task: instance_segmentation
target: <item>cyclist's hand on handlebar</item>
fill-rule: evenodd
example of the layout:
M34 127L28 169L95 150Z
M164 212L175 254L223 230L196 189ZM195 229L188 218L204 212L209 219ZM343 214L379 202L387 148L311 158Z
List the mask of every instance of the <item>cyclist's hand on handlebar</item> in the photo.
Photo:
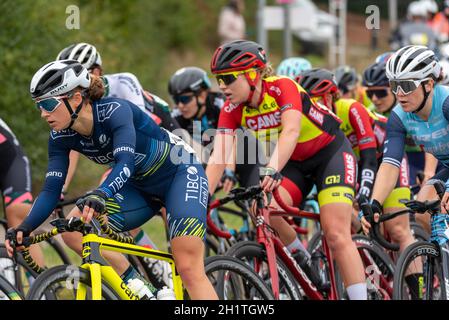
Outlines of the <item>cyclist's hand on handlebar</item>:
M19 251L23 250L24 246L21 245L23 241L23 237L28 235L30 234L29 229L23 226L19 226L18 228L9 228L6 233L5 238L5 245L7 252L10 257L12 257L14 252L14 247Z
M361 204L362 210L365 208L364 212L360 211L359 216L359 218L361 222L363 231L365 234L369 234L369 232L372 226L371 223L373 222L377 223L379 221L380 215L382 211L382 206L377 200L373 199L368 203ZM364 215L368 214L368 216Z
M361 219L361 223L363 231L365 235L368 235L372 226L371 225L364 216ZM373 216L374 221L377 222L379 221L380 215L379 213L375 213Z
M77 201L76 205L77 205L80 211L82 211L82 218L85 223L89 223L92 219L94 217L105 212L106 210L106 203L107 195L103 192L99 190L94 190L81 199Z
M261 181L260 185L263 189L264 192L271 192L278 187L279 187L282 181L283 176L277 171L273 168L269 167L262 167L258 169L260 170L259 175Z

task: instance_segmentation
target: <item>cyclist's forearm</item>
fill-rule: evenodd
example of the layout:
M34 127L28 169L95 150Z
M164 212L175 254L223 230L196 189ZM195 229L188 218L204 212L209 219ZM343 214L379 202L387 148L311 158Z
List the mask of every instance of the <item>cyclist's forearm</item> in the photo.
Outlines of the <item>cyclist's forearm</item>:
M79 152L73 150L70 152L69 159L69 165L67 174L64 185L62 191L63 192L69 191L68 190L76 170L79 158Z
M389 163L382 163L377 173L374 186L373 192L371 198L376 200L383 204L383 203L394 188L397 182L399 176L400 168L397 167Z
M58 202L61 189L55 188L51 190L43 190L36 199L30 212L22 223L21 226L30 231L30 232L34 230L42 224L48 218Z
M209 186L209 190L210 194L213 194L221 178L226 166L229 162L229 156L232 155L232 149L234 145L234 136L227 134L219 134L215 136L214 146L214 150L208 162L206 169L206 173L208 180Z
M360 175L360 185L359 194L362 194L369 198L372 192L374 185L374 180L376 173L377 169L376 148L369 148L360 151L360 169L359 167Z
M281 134L271 157L267 166L275 169L279 172L282 170L290 158L293 152L296 147L299 134L299 130L295 129L289 130L283 130Z
M438 160L431 154L426 152L425 155L425 160L424 173L427 178L429 178L435 175L436 169L438 165Z

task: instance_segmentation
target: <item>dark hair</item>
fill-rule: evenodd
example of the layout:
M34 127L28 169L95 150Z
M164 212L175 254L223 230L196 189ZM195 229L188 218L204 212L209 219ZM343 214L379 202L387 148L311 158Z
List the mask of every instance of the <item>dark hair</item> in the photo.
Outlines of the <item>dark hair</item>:
M239 13L240 13L238 4L238 0L230 0L227 5L227 7L231 8L234 12Z

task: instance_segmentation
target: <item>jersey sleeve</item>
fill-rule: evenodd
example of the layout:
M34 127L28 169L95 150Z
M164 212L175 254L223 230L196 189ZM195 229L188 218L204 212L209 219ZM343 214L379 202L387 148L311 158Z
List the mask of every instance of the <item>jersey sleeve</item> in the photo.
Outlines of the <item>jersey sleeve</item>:
M145 111L145 104L142 91L144 91L139 81L135 75L131 73L122 73L118 75L118 80L120 85L119 88L119 94L116 94L117 97L123 99L127 100L138 106L142 111Z
M371 148L376 149L377 146L375 136L372 127L372 119L365 108L362 104L358 102L354 102L349 109L349 120L356 134L360 151Z
M281 78L274 82L270 83L266 83L269 94L276 99L276 101L282 113L288 110L296 110L301 112L303 111L302 100L307 98L305 91L301 91L299 86L292 80L288 78Z
M31 231L35 229L43 223L49 216L54 209L59 199L66 177L69 164L69 156L70 148L66 147L64 143L50 137L48 147L49 161L44 185L41 191L35 201L30 212L22 224L27 229Z
M217 128L217 133L226 134L233 134L234 130L238 128L240 124L238 123L236 119L235 114L238 110L241 107L233 105L228 99L220 112ZM241 115L241 111L240 109L240 113Z
M388 163L397 167L400 168L402 159L404 154L406 134L406 130L401 120L397 114L393 111L391 113L387 123L386 131L386 139L384 143L384 152L382 162L384 163Z
M109 197L111 197L120 190L134 172L135 162L134 157L136 142L136 133L133 122L133 115L131 107L123 103L111 116L106 123L111 134L113 142L113 155L115 164L111 172L98 189L103 192Z

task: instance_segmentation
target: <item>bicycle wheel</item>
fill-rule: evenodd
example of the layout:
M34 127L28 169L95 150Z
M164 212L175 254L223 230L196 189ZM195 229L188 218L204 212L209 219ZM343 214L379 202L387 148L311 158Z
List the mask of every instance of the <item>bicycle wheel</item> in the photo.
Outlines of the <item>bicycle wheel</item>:
M369 300L391 300L393 293L392 286L394 275L394 264L390 258L379 244L366 236L357 234L352 237L356 245L364 266L365 274L367 279L368 297Z
M432 243L420 241L412 244L406 248L397 262L393 285L393 298L399 300L445 300L446 298L442 285L444 281L442 274L440 255L440 250L438 246Z
M236 258L228 256L219 255L206 258L205 261L205 272L215 289L220 300L273 300L274 298L271 292L267 287L262 279L252 270L245 264Z
M18 292L14 286L6 279L1 275L0 276L0 300L22 300L24 299L20 292Z
M25 296L31 285L34 280L38 275L35 271L31 269L29 265L25 262L22 256L18 253L17 260L17 270L14 270L14 265L13 261L9 256L4 245L0 245L0 274L14 287L24 296Z
M411 231L414 236L415 239L419 241L423 241L425 242L429 241L430 236L419 223L415 222L410 222L410 227Z
M39 275L31 287L26 297L27 300L76 300L76 293L79 283L86 285L87 289L86 301L92 299L90 286L91 281L89 272L74 265L61 265L48 269ZM104 300L117 300L121 298L106 284L102 280L102 296Z
M313 235L308 244L307 249L311 256L312 264L318 269L322 279L325 284L330 288L330 281L329 264L323 247L322 246L322 230L317 230ZM333 261L334 269L335 281L336 285L337 299L343 299L345 295L344 285L335 260Z
M226 253L227 256L235 257L241 260L251 267L254 271L255 263L255 258L259 264L259 275L264 281L271 291L271 279L267 262L266 252L262 245L256 242L250 241L238 242L230 248ZM280 300L302 300L304 295L304 294L297 283L294 277L280 258L277 256L276 260L279 279Z

